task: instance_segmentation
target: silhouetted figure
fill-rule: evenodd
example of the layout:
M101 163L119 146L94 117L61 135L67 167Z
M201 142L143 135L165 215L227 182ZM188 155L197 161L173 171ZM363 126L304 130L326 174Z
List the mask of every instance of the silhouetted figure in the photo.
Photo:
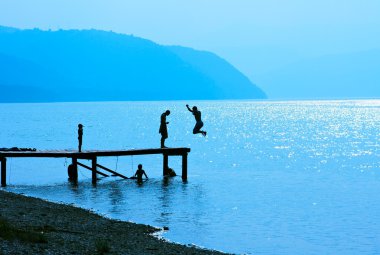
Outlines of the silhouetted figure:
M83 129L83 125L82 124L78 124L78 151L81 152L82 146Z
M167 123L168 124L170 123L166 121L166 117L170 115L170 111L168 110L165 111L165 112L161 114L161 118L159 132L161 135L161 148L168 148L165 145L165 139L169 138L168 137Z
M148 177L145 172L142 168L142 164L140 164L139 163L138 168L134 176L135 177L137 177L137 182L141 183L142 182L142 178L144 174L145 176L148 180Z
M175 171L171 168L169 167L167 170L167 176L172 177L173 177L177 176Z
M193 130L193 134L201 133L204 136L208 135L206 131L202 131L201 129L203 126L204 125L201 119L201 113L197 108L195 105L191 110L190 108L188 104L186 106L189 111L194 115L196 122L196 123Z
M75 165L71 164L68 167L68 172L69 180L72 181L76 181L78 180L78 176L77 169L73 166Z

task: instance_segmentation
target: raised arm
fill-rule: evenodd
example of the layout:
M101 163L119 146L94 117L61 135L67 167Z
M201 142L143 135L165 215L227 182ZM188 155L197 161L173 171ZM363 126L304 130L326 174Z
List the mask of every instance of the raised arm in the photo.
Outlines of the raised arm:
M193 112L190 108L188 104L186 104L187 109L191 112Z

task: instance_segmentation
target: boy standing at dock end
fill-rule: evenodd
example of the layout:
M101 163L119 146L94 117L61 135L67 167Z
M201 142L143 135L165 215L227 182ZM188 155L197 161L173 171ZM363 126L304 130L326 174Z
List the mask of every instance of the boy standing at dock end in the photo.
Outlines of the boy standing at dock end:
M168 124L170 123L166 121L166 117L170 115L170 111L168 110L165 111L165 112L161 114L160 125L159 132L161 135L161 148L168 148L165 145L165 139L169 138L168 137L167 123Z
M78 124L78 151L81 152L82 144L83 130L83 126L82 124Z

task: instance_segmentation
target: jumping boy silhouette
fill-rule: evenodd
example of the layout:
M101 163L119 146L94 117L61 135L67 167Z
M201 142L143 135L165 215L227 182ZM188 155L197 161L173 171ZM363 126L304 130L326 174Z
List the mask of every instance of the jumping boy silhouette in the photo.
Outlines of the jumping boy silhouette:
M200 133L204 136L208 135L207 134L207 132L200 129L204 126L202 125L204 125L201 119L201 113L197 108L195 105L191 110L188 104L186 104L187 109L194 115L196 122L196 123L193 130L193 134L197 134Z

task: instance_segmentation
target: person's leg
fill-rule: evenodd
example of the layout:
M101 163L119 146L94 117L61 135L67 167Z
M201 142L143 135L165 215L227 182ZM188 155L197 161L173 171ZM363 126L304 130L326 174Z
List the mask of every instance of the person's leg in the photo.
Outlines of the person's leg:
M161 148L164 148L165 147L164 142L165 144L165 139L162 135L161 140Z
M199 122L197 122L193 130L193 134L197 134L200 133L204 136L206 136L207 132L201 130L201 129L203 126L203 122L201 121Z
M194 125L193 134L196 134L201 133L203 132L199 130L203 127L203 122L197 122L195 126Z
M201 133L199 129L195 127L194 126L193 133L194 134L196 134Z
M200 121L200 125L199 132L201 132L203 136L206 136L207 132L200 129L204 126L202 125L204 125L202 121Z
M167 148L165 145L165 141L168 137L167 133L165 134L166 133L162 134L161 143L161 148Z

